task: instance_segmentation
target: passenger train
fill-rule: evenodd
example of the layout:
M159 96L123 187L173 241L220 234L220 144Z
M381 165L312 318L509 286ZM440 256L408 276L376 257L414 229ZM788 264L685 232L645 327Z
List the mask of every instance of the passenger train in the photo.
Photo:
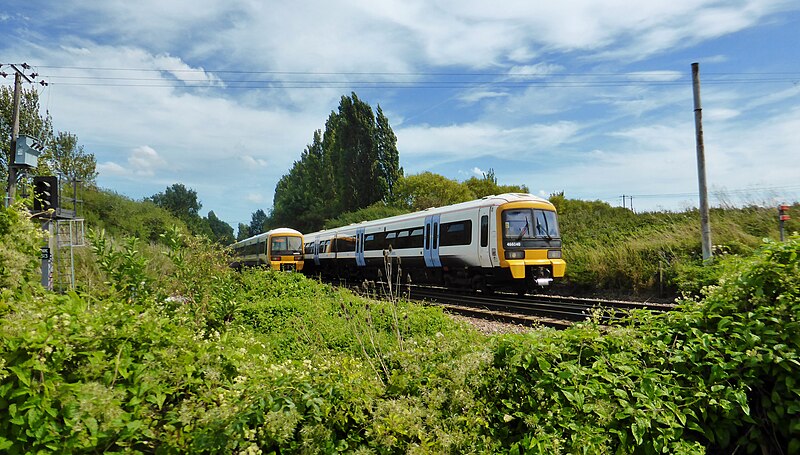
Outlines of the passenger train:
M546 200L529 194L507 193L477 200L306 234L304 248L304 273L359 279L375 279L385 276L385 262L392 259L399 263L401 278L417 284L430 284L458 288L468 288L490 292L496 289L505 289L523 293L549 285L553 280L564 276L566 264L562 257L561 240L555 207Z
M251 237L231 245L233 256L232 267L239 268L245 266L262 266L266 265L273 270L280 271L301 271L304 265L303 256L303 235L297 230L286 228L278 228Z

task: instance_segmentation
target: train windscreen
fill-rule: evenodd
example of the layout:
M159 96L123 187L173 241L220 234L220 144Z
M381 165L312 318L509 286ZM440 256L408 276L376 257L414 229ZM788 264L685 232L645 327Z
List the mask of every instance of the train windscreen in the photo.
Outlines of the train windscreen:
M271 239L270 249L271 253L270 254L275 256L292 255L302 253L302 241L301 237L293 236L273 236Z
M543 238L551 239L559 237L559 231L555 212L551 211L535 209L515 209L504 211L502 216L503 220L503 235L505 239L520 240L526 239Z

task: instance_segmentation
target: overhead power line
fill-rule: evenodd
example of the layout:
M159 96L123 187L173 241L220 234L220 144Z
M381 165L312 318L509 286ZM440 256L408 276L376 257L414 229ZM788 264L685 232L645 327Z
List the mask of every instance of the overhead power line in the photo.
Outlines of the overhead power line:
M681 86L689 83L685 75L671 71L648 71L621 73L558 73L546 74L516 71L504 73L451 72L331 72L266 70L262 71L150 68L127 68L68 66L39 66L50 70L77 71L90 71L92 74L47 74L53 84L65 86L201 88L226 89L309 89L332 88L414 89L525 88L529 87L558 88L624 87L631 86ZM800 73L784 72L732 73L711 73L703 84L716 85L767 84L800 84ZM145 77L149 73L161 74L165 77ZM240 78L249 75L259 78ZM237 78L225 79L230 76L241 76ZM125 72L138 74L120 75ZM200 74L204 77L191 77ZM189 77L177 77L184 74Z
M710 192L716 195L726 195L737 196L770 193L783 193L796 191L800 191L800 185L789 185L787 186L757 187L730 189L711 189ZM688 197L696 197L700 194L697 192L684 192L680 193L661 193L625 195L626 198L659 199L681 198ZM603 200L611 200L620 198L621 196L604 197Z

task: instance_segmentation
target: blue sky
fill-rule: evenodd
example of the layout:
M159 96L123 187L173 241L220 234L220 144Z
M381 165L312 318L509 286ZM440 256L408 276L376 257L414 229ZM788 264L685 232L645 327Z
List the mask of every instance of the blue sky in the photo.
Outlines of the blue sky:
M397 135L402 167L408 175L430 170L460 181L493 168L501 184L526 184L535 195L564 191L567 197L621 203L621 195L632 196L635 210L679 210L698 205L691 62L700 62L707 174L712 205L775 204L800 198L800 3L786 0L556 1L266 1L154 0L124 1L66 0L7 2L0 14L0 63L30 63L51 85L38 87L42 107L51 112L57 130L75 133L83 147L97 157L100 185L139 200L179 182L197 191L204 216L211 210L234 227L249 222L253 211L270 208L275 187L343 96L353 91L374 107L380 104Z

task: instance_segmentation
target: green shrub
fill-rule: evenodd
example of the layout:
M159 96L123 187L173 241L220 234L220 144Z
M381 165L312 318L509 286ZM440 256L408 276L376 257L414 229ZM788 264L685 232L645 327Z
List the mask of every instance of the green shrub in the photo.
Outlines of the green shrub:
M0 207L0 288L5 291L11 292L32 284L38 281L40 263L39 256L39 248L44 245L45 234L30 217L29 213L22 204L13 204L7 207Z
M493 349L493 366L485 372L480 396L487 402L487 434L515 453L574 453L704 453L707 448L710 453L796 453L800 448L800 338L800 237L795 236L785 243L767 242L751 260L727 264L718 285L705 287L703 300L686 300L678 310L661 317L638 311L621 324L604 330L591 323L560 332L544 331L498 338Z

